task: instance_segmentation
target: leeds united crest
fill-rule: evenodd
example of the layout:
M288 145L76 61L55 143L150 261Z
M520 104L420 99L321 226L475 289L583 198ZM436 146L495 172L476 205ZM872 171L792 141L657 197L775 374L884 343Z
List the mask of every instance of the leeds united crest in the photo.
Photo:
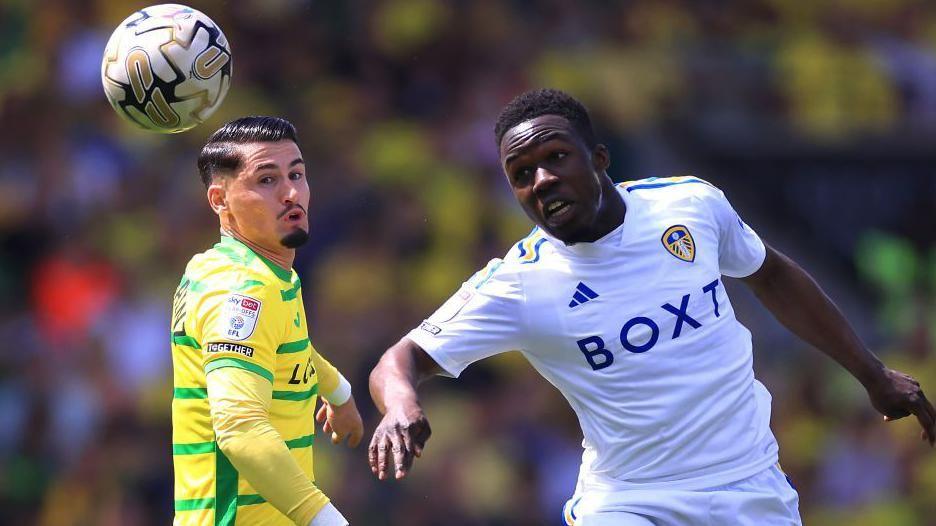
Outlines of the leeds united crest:
M666 250L678 259L688 262L693 262L695 257L695 245L694 240L687 227L680 225L675 225L668 228L662 236L661 241Z

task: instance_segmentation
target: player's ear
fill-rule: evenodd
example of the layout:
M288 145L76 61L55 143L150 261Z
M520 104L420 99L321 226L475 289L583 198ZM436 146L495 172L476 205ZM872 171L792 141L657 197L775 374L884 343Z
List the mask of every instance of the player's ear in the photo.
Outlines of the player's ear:
M592 151L592 159L593 165L597 173L601 173L607 170L610 165L610 152L604 144L597 144Z
M219 215L227 209L226 195L226 191L225 187L220 180L213 180L207 190L207 196L209 204L214 212Z

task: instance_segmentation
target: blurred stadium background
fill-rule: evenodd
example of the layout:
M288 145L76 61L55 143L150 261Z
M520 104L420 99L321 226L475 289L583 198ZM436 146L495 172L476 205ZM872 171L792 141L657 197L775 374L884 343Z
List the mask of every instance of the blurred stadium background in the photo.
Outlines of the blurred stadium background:
M936 393L936 4L922 0L708 0L588 1L286 0L190 1L220 24L233 46L235 80L226 101L210 122L180 136L158 136L129 128L106 103L98 77L102 50L114 26L145 1L1 0L0 5L0 371L0 523L7 525L168 525L173 501L169 417L171 388L168 319L171 294L189 257L215 242L218 228L197 178L194 159L209 133L227 120L247 114L281 114L298 125L312 185L312 241L298 256L313 343L352 379L369 437L377 420L365 383L379 355L490 258L498 256L529 229L498 168L491 130L500 107L525 88L563 87L587 102L611 151L615 180L693 173L721 186L750 225L816 275L874 349ZM377 484L368 471L364 447L350 452L320 440L315 457L318 482L357 525L558 525L561 505L572 490L580 456L580 431L564 400L520 359L509 355L473 367L457 382L439 378L423 387L435 434L408 482ZM785 331L737 285L734 306L755 337L756 372L774 394L774 429L781 443L781 461L800 491L806 524L936 526L936 454L920 442L915 422L882 425L858 384Z

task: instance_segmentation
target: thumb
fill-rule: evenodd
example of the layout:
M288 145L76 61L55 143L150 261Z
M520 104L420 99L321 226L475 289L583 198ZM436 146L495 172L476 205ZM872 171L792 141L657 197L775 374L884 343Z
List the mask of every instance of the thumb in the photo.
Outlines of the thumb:
M327 409L328 407L324 402L319 409L316 415L316 420L320 423L325 422L327 415Z

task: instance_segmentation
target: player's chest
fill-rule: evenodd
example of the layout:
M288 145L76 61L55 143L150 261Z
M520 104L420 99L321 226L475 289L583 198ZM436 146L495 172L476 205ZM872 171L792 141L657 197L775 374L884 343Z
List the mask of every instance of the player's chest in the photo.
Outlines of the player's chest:
M306 317L301 301L295 300L285 302L279 306L279 316L285 326L284 335L276 350L276 367L274 389L278 390L306 392L314 387L317 382L316 371L312 361L312 345L309 339Z
M643 225L619 246L608 249L605 253L585 258L567 258L529 277L524 287L530 305L532 335L541 340L536 347L546 350L557 347L594 348L600 340L606 346L638 354L675 339L684 338L718 320L725 309L716 313L717 307L728 302L719 278L717 234L704 223L685 218L673 220Z

